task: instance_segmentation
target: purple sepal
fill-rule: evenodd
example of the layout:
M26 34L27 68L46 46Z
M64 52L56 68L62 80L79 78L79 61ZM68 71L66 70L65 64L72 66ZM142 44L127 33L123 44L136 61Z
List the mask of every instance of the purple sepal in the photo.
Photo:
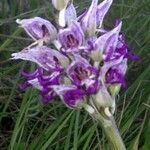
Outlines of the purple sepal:
M49 42L54 40L55 38L56 40L57 32L56 28L49 22L49 21L39 17L35 17L30 19L17 20L17 23L21 25L21 26L26 32L33 40L37 40L42 39L46 41L44 42Z
M69 25L73 22L71 21L76 21L77 20L77 16L75 8L72 2L66 9L65 14L65 18L67 25Z
M68 61L68 58L59 52L50 48L46 47L47 46L43 46L41 47L34 47L30 49L25 49L20 52L16 53L13 53L12 56L13 58L11 59L19 59L31 61L37 64L41 67L48 71L51 70L62 70L62 66L61 66L63 62L61 61Z
M81 26L83 30L87 37L93 36L95 34L96 30L97 21L96 18L97 20L96 16L97 8L98 0L92 0L91 6L90 7L86 14L82 16L82 18L80 22L81 22Z
M101 52L102 53L104 53L104 59L107 59L108 55L109 55L110 58L113 54L116 48L119 36L120 30L121 30L122 22L120 22L118 26L117 26L112 30L107 32L98 38L95 43L95 50L97 50Z
M83 42L84 35L82 30L79 24L80 23L78 23L75 21L73 21L68 28L61 30L60 31L59 36L59 40L62 46L61 50L66 53L71 52L69 53L77 52L79 51L78 47L81 46L81 45Z
M104 0L103 2L98 5L96 14L97 20L97 25L100 29L102 26L103 20L112 3L113 0Z

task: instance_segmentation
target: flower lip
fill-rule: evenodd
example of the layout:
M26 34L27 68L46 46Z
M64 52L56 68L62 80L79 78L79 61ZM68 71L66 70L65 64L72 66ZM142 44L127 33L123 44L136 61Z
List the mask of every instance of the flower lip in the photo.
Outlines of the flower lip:
M114 69L111 68L111 70L110 68L106 74L106 83L109 84L120 84L124 87L126 87L126 82L124 76L121 72L118 71L120 70Z
M44 70L45 69L39 67L39 68L32 73L28 73L24 72L22 74L26 79L26 81L22 84L20 85L20 89L23 90L27 89L27 88L32 86L38 89L39 91L40 89L40 93L42 97L42 102L45 104L49 103L56 95L56 94L52 88L51 86L58 85L59 85L61 81L61 78L60 73L62 72L48 72Z
M78 106L79 104L80 102L81 104L85 95L85 92L81 89L73 85L68 86L62 85L57 85L59 86L55 85L57 86L53 86L54 91L58 94L56 95L59 95L61 99L66 106L70 108L74 108Z

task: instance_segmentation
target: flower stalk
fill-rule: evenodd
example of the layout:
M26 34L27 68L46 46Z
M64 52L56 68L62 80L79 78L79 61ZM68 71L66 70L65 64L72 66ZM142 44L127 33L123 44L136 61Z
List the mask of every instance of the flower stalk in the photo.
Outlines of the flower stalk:
M117 127L113 116L107 118L109 119L105 120L104 118L102 119L98 114L97 119L101 125L101 126L103 129L106 135L108 140L111 144L113 148L113 150L126 150L125 146L124 145L123 141Z
M108 107L104 109L103 109L98 112L99 111L92 111L96 109L92 109L92 107L88 106L88 107L86 106L85 110L88 111L88 112L92 118L93 118L97 121L98 121L103 130L104 131L107 138L111 146L112 150L126 150L125 146L118 129L114 118L112 114L110 112Z

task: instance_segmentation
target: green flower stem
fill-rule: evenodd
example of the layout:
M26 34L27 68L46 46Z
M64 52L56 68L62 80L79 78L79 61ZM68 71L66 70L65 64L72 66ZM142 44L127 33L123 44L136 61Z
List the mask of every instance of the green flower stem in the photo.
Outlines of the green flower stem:
M113 115L112 116L108 108L104 108L99 111L96 109L95 109L89 105L85 105L84 107L87 112L92 116L92 118L96 119L100 124L104 131L107 137L107 138L111 145L111 150L126 150L125 146L122 139L115 122Z
M99 115L97 117L97 119L100 123L107 137L109 142L110 142L111 145L113 150L126 150L125 146L122 139L117 127L113 116L112 116L105 120L104 118L100 117L98 117Z

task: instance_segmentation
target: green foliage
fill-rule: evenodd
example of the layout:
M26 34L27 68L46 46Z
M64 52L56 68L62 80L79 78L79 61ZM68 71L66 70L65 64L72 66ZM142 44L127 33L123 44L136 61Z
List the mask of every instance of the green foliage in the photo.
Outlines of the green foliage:
M20 50L32 41L22 32L22 29L18 28L15 22L15 19L20 18L28 18L34 16L43 16L52 21L52 7L49 0L1 0L0 3L0 149L21 150L47 150L75 150L79 149L88 150L107 150L111 149L100 127L87 113L82 110L70 110L60 103L60 100L56 100L51 104L45 107L40 104L40 99L36 90L30 89L24 93L19 91L18 86L21 81L19 71L25 69L32 70L35 66L19 61L13 61L9 59L11 54ZM117 101L117 109L115 115L118 126L128 150L150 150L150 123L149 119L150 99L150 66L149 62L150 58L149 48L150 34L150 19L149 15L150 5L150 0L145 0L141 1L137 0L114 0L113 6L107 16L104 23L106 27L111 28L113 20L117 18L122 18L123 22L123 31L132 50L141 57L139 62L130 62L127 75L128 89L120 92ZM84 7L89 7L89 0L84 1L74 0L79 13Z

